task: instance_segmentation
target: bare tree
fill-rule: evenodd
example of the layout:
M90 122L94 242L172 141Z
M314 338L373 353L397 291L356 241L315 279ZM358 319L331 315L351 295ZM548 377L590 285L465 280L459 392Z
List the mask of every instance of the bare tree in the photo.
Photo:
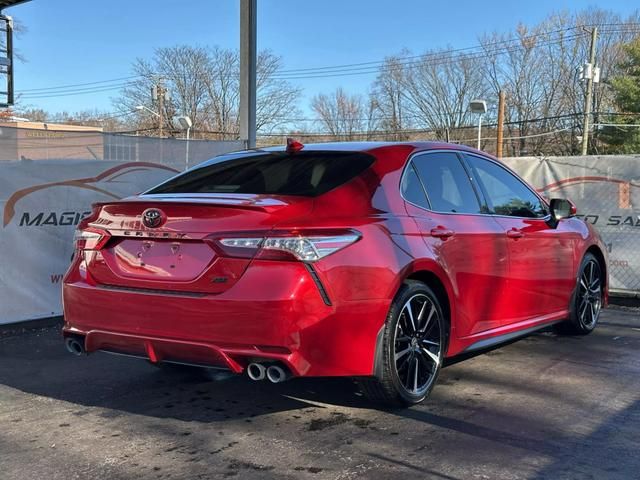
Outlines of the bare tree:
M595 89L593 112L605 111L613 108L612 98L606 82L622 55L620 45L637 35L637 30L623 25L638 24L640 17L637 12L625 19L610 11L595 8L572 15L565 13L552 15L531 29L520 25L514 33L500 34L496 33L482 37L486 57L485 70L494 97L502 89L507 93L507 135L512 138L509 143L509 153L513 155L542 153L575 154L578 148L578 135L582 134L581 115L584 109L585 85L580 79L578 67L584 64L588 58L590 36L587 31L595 26L601 27L598 42L598 65L601 69L601 81ZM552 132L558 133L550 135L539 135Z
M192 119L195 131L213 132L224 138L237 138L239 130L238 118L239 100L239 56L237 51L218 48L208 48L184 46L157 49L152 60L138 59L133 66L134 80L125 87L114 103L121 112L132 112L138 104L152 109L158 107L153 105L151 94L153 85L162 82L169 92L169 98L164 103L164 115L169 129L176 129L171 120L176 114L187 115ZM282 66L281 58L268 51L261 51L257 63L257 126L259 131L267 133L297 113L296 105L301 93L299 89L277 75ZM136 128L153 128L158 122L151 113L141 113L135 121Z
M380 104L374 93L370 92L368 96L368 100L366 106L366 123L365 128L367 140L380 140L388 137L388 133L383 129L385 128L381 121L380 112ZM393 135L394 139L399 140L402 133L399 128ZM379 133L383 133L383 137L379 137ZM381 128L384 132L380 132ZM406 139L406 137L402 139Z
M311 104L311 108L315 113L320 123L329 134L336 140L353 140L357 134L362 132L366 121L365 114L366 109L362 95L350 95L341 88L337 88L332 94L319 94L313 97Z
M208 95L206 129L213 131L223 132L223 140L228 134L233 139L239 134L239 54L235 51L222 49L215 47L209 52L210 56L205 82Z
M45 122L49 121L50 117L49 113L43 109L39 108L24 108L16 110L16 116L28 119L29 121L36 122Z
M470 123L471 115L468 109L469 102L474 98L483 97L487 89L485 79L477 59L470 55L458 54L445 51L435 51L427 53L407 70L404 76L404 93L409 103L411 112L420 126L434 131L435 136L440 139L454 138L464 133L455 133L457 129Z
M559 104L558 93L557 75L551 74L545 63L554 63L547 58L548 52L539 46L548 40L537 29L532 31L521 23L513 33L489 35L482 40L486 57L486 75L492 88L495 97L501 89L506 93L509 106L506 115L508 137L512 138L510 142L511 152L515 155L525 154L525 137L531 133L532 124L528 121L539 116L555 114L553 108Z
M297 115L299 111L296 105L303 89L294 86L286 80L277 77L278 73L282 68L282 58L267 50L259 53L257 60L257 129L263 133L270 133L275 129L290 123L291 117Z
M403 50L397 55L386 58L373 84L370 105L373 109L372 113L375 117L381 130L388 133L387 138L395 140L405 140L409 137L403 131L412 125L411 117L407 118L408 101L404 93L406 81L406 73L402 59L408 55L408 50ZM374 125L369 125L368 132L372 129Z

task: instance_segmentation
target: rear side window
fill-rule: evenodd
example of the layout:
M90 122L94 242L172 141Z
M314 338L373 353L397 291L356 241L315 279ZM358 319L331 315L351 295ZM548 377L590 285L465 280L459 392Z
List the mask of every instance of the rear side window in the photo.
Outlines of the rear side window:
M414 157L413 162L425 188L432 211L447 213L481 213L480 205L476 194L468 175L456 153L452 152L433 152Z
M429 206L423 187L415 171L413 164L409 164L402 179L401 186L401 192L403 197L409 202L415 205L425 208L429 208Z
M181 174L144 193L147 194L209 193L269 194L307 196L314 197L329 191L351 180L372 165L375 159L371 155L355 152L334 152L310 151L290 154L284 152L270 153L265 152L219 161Z

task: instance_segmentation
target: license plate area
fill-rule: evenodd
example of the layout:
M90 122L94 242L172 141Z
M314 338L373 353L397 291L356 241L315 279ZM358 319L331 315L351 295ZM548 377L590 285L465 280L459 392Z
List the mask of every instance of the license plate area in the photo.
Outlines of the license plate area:
M215 253L207 244L197 241L183 241L148 239L123 239L111 248L104 257L107 264L118 275L129 278L149 280L191 281L195 279L214 261Z

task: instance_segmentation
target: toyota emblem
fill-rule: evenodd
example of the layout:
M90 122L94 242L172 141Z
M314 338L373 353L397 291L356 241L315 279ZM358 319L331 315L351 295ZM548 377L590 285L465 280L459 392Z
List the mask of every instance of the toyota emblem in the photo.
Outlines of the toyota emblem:
M144 211L142 215L142 222L146 227L151 228L156 228L160 226L164 222L165 218L163 212L158 209L151 208Z

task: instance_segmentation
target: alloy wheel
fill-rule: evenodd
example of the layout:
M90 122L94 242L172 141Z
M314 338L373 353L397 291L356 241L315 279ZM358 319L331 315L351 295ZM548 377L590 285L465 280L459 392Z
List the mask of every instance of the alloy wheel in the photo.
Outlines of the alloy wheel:
M590 259L584 267L581 274L579 282L578 299L578 317L581 323L585 328L592 329L596 324L602 305L602 289L601 270L597 260Z
M415 294L405 303L400 313L395 329L393 359L398 378L402 386L409 394L419 396L424 394L432 384L442 362L442 321L439 310L427 295L421 294Z

